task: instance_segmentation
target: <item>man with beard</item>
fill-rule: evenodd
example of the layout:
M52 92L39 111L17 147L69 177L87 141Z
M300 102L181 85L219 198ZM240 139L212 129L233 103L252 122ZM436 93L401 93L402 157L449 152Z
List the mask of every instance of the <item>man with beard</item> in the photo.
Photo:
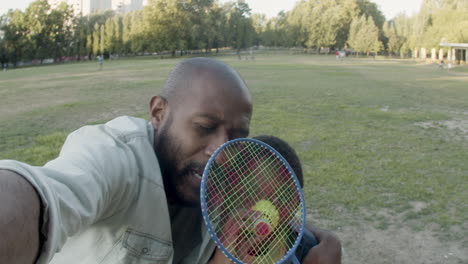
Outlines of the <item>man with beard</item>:
M67 138L58 157L42 167L36 167L16 161L0 161L0 263L116 263L218 263L212 258L215 248L202 222L199 206L199 191L202 171L207 160L217 147L228 140L248 136L252 107L251 97L245 83L236 71L222 62L204 58L192 58L179 63L170 74L161 94L152 98L150 104L150 122L132 117L119 117L103 125L86 126L70 134ZM336 263L340 261L340 242L330 233L317 230L316 234L321 243L309 252L304 263Z

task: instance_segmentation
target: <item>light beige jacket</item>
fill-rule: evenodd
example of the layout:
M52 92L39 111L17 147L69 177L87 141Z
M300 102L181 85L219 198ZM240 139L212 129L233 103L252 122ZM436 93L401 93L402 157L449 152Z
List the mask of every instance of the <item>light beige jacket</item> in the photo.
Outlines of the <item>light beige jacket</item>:
M170 218L159 165L153 149L154 130L151 124L145 120L131 117L119 117L103 125L86 126L70 134L65 142L58 158L49 162L42 167L36 167L15 161L0 161L0 168L14 171L25 177L38 191L44 207L44 223L41 231L47 238L38 263L47 263L114 264L118 263L139 264L172 264L173 254ZM182 262L187 263L207 263L209 258L215 247L203 225L203 242Z

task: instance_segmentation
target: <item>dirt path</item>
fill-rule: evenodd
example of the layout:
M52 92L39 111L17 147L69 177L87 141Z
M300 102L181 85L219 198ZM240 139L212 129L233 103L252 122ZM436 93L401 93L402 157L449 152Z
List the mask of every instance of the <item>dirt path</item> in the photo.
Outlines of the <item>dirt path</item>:
M391 264L395 263L422 264L468 264L468 250L462 246L462 241L441 241L430 227L422 231L416 231L408 227L401 223L397 224L395 223L388 226L384 229L379 229L375 227L375 223L367 221L362 221L359 225L354 226L339 227L332 232L338 235L342 243L343 249L343 264ZM327 228L331 222L316 219L313 223L319 227Z
M464 263L468 263L468 251L462 249L460 243L454 242L441 242L435 237L431 231L425 231L417 232L413 231L408 228L401 228L391 227L386 230L380 230L367 226L362 226L358 227L348 227L336 232L342 241L344 246L343 264L366 263L405 263L418 264L441 263Z

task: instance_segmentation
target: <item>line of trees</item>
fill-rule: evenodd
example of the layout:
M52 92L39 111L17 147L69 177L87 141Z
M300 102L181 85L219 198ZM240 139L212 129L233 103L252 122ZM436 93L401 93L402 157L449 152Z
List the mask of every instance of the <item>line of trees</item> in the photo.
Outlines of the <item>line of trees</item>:
M25 11L11 10L0 18L0 59L2 63L7 62L15 63L24 60L39 60L50 59L59 60L65 56L78 58L95 56L103 54L129 54L166 51L175 55L176 51L193 50L202 50L209 51L228 46L238 51L254 45L290 47L301 47L318 50L323 47L334 49L351 49L361 53L382 52L398 55L408 54L414 49L424 47L438 47L439 42L468 42L468 0L424 0L420 12L412 16L401 14L388 22L376 4L368 0L300 0L290 12L281 12L276 16L269 19L263 14L253 14L248 4L241 0L222 4L215 0L150 0L143 10L130 12L124 15L111 11L85 16L74 14L70 6L62 3L53 9L46 0L36 0Z

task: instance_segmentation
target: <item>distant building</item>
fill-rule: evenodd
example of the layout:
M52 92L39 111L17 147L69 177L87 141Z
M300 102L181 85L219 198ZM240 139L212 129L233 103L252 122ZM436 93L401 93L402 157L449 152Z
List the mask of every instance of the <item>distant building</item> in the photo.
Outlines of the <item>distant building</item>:
M108 10L114 10L115 12L124 14L135 10L141 10L148 0L48 0L50 5L54 7L61 3L61 2L65 2L73 8L76 15L87 15L98 12L102 12Z
M449 48L448 54L447 56L447 60L452 61L456 61L462 63L466 63L468 60L468 43L440 43L440 46L443 47Z

